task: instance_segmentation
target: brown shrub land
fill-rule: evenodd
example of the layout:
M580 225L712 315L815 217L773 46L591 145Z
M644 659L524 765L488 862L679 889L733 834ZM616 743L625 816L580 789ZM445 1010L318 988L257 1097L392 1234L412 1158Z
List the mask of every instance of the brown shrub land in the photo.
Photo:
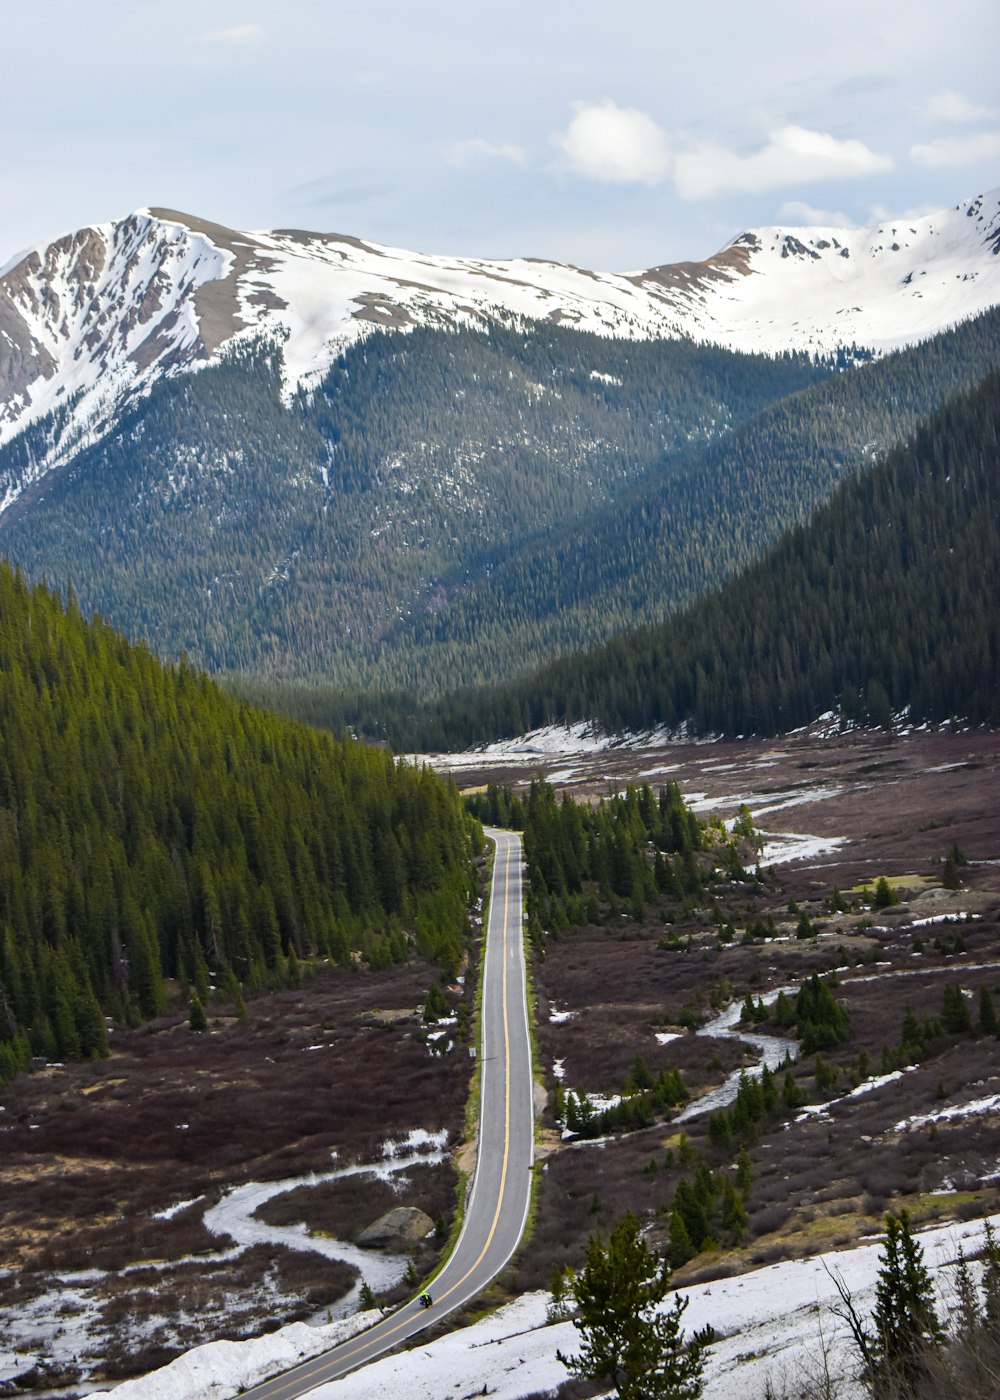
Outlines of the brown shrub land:
M17 1312L69 1271L102 1270L105 1277L89 1286L93 1355L79 1355L79 1369L54 1364L40 1352L34 1378L39 1387L88 1375L114 1378L141 1373L208 1338L249 1335L329 1308L357 1281L354 1269L307 1252L260 1246L226 1258L227 1240L209 1232L202 1216L225 1188L248 1181L271 1181L381 1159L386 1139L403 1140L414 1127L446 1132L453 1147L462 1133L471 1062L463 1045L446 1055L431 1054L420 1012L435 971L422 964L381 972L320 973L296 989L262 996L250 1004L247 1022L210 1014L209 1033L193 1035L179 1013L135 1032L117 1032L107 1061L48 1068L18 1079L3 1091L0 1127L0 1335L17 1338ZM416 1205L440 1222L438 1235L413 1261L422 1272L433 1264L457 1206L457 1175L449 1157L442 1163L408 1171L403 1194L369 1177L347 1177L336 1183L271 1198L261 1214L268 1218L351 1239L390 1205ZM155 1215L180 1205L167 1220Z
M539 1050L550 1090L558 1061L567 1087L603 1095L621 1092L638 1051L652 1072L678 1067L694 1095L722 1080L733 1068L755 1058L730 1039L708 1039L689 1032L660 1046L655 1033L677 1029L686 1010L707 1019L719 1005L838 968L838 995L851 1014L851 1036L823 1058L842 1071L837 1092L816 1089L814 1057L805 1057L792 1072L805 1099L832 1103L822 1114L785 1113L751 1149L753 1175L747 1236L740 1249L709 1249L678 1272L678 1281L850 1243L877 1228L886 1209L907 1205L919 1222L980 1213L1000 1207L1000 1111L948 1119L897 1132L897 1123L1000 1093L1000 1044L993 1037L941 1037L926 1060L874 1092L844 1098L858 1054L867 1051L874 1076L880 1074L883 1048L897 1046L905 1007L922 1019L939 1016L944 985L961 985L975 1021L980 987L989 988L1000 1011L1000 737L990 732L891 736L872 734L704 744L551 759L531 771L556 770L560 786L578 799L621 789L625 782L678 780L684 795L705 795L700 810L731 817L745 798L755 809L776 806L757 820L761 830L841 839L843 845L773 869L758 893L747 886L718 888L715 909L694 911L669 927L618 913L602 927L571 930L547 942L545 960L535 967ZM660 1224L665 1245L667 1215L679 1177L692 1178L695 1160L732 1172L735 1154L709 1145L704 1118L686 1122L689 1165L680 1162L679 1131L667 1122L602 1141L558 1143L549 1096L536 1228L516 1268L516 1287L547 1286L553 1264L578 1265L587 1237L631 1209ZM827 902L837 889L859 903L884 874L901 901L890 908L830 912ZM960 891L941 888L942 860L956 843L966 858ZM511 767L455 774L460 784L497 780L524 782L529 772ZM782 940L741 944L744 928L770 915ZM914 921L958 911L975 912L975 922L915 925ZM794 937L802 910L820 927L814 940ZM737 937L720 946L717 924L732 922Z

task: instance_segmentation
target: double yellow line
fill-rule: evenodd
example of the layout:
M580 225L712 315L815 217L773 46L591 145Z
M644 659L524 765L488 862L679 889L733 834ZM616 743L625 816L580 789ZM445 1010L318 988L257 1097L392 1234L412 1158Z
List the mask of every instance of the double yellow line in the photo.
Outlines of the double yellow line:
M476 1259L463 1274L440 1298L441 1303L454 1295L482 1263L492 1244L502 1211L510 1157L511 1111L511 1060L508 993L509 890L511 853L516 843L508 842L505 849L503 880L503 924L501 954L503 960L502 987L505 1080L504 1147L500 1182L495 1212L485 1243ZM361 1334L356 1342L343 1344L326 1355L288 1373L285 1386L276 1380L277 1388L269 1392L274 1400L281 1400L302 1393L299 1388L310 1366L315 1366L318 1372L333 1362L349 1361L365 1352L372 1342L385 1343L412 1323L412 1314L408 1314L382 1332L378 1323L374 1329ZM491 901L491 920L496 898L496 874L494 870L494 889ZM309 1379L310 1388L323 1382L322 1374L317 1374L315 1379ZM481 1099L479 1153L483 1152ZM380 1347L371 1360L388 1347ZM491 950L488 942L487 957Z

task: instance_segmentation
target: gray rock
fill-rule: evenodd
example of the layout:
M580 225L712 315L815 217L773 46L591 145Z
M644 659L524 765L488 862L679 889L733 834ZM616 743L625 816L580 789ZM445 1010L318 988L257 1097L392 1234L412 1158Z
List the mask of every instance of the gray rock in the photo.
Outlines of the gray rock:
M397 1207L386 1213L366 1228L359 1236L357 1242L361 1247L372 1248L400 1249L425 1239L435 1228L433 1220L419 1208Z

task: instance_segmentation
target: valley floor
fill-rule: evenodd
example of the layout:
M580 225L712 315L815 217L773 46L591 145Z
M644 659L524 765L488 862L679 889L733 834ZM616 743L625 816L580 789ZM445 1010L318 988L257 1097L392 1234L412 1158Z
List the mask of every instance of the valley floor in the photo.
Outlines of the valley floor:
M721 1172L732 1162L708 1142L704 1113L595 1141L567 1141L552 1114L555 1084L612 1101L639 1053L652 1071L678 1069L695 1098L761 1061L761 1048L730 1034L747 995L766 1003L815 972L835 973L836 995L851 1012L850 1040L825 1055L833 1079L821 1090L812 1055L800 1057L792 1076L804 1102L764 1128L755 1146L746 1238L700 1253L675 1273L675 1284L692 1299L687 1321L725 1334L710 1354L708 1400L758 1400L768 1375L791 1394L826 1339L843 1367L822 1259L843 1273L866 1310L885 1211L909 1208L947 1297L955 1244L1000 1210L1000 1055L996 1039L976 1032L940 1037L919 1063L888 1067L907 1007L920 1020L939 1017L945 987L958 986L974 1020L983 989L1000 1003L1000 734L978 732L790 736L780 740L604 747L582 734L543 734L497 752L442 760L461 787L526 782L538 772L577 797L604 795L632 782L676 780L697 810L730 820L746 802L763 837L760 887L717 888L713 904L666 926L653 910L641 921L627 912L549 939L534 972L538 1052L550 1098L540 1120L541 1187L532 1237L490 1301L507 1304L498 1314L336 1384L336 1396L461 1397L482 1391L515 1400L565 1380L554 1351L574 1348L572 1329L543 1327L552 1264L577 1264L588 1235L632 1207L663 1223L684 1159L694 1149ZM385 1137L402 1141L417 1122L458 1135L469 1071L465 1053L436 1056L415 1012L426 990L426 970L377 973L379 1016L361 1008L349 978L313 983L252 1009L248 1030L219 1026L202 1065L178 1025L128 1037L105 1066L54 1067L16 1082L4 1095L4 1163L0 1170L0 1237L22 1275L0 1275L0 1375L14 1376L12 1317L66 1270L106 1267L122 1280L128 1263L219 1248L203 1209L247 1181L275 1182L356 1160L378 1161ZM329 1336L300 1322L271 1336L187 1354L162 1378L126 1383L120 1400L220 1400L274 1364L330 1345ZM426 1164L400 1197L370 1176L298 1188L269 1204L267 1223L346 1236L391 1204L423 1204L433 1217L454 1200L450 1167ZM298 1252L296 1268L245 1255L245 1279L210 1254L200 1266L213 1306L265 1276L315 1324L351 1286L317 1256ZM378 1121L361 1113L350 1090L359 1054L386 1089ZM188 1332L163 1331L174 1352L197 1341L177 1275L172 1305ZM963 858L957 888L944 888L943 861L956 846ZM135 1315L119 1286L104 1321ZM884 876L898 902L875 910L872 890ZM115 1165L102 1143L126 1142L133 1161ZM191 1369L223 1358L214 1388ZM70 1298L65 1318L51 1317L51 1337L73 1327ZM236 1092L245 1081L257 1086L253 1099ZM803 912L814 931L797 936ZM135 1281L152 1287L150 1268Z

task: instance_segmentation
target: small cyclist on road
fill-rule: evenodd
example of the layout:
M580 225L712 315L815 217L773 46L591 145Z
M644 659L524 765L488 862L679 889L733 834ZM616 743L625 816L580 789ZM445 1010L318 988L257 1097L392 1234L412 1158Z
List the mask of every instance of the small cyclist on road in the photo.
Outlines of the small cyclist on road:
M431 1307L432 1299L430 1294L427 1290L423 1290L419 1295L419 1303L425 1308Z

